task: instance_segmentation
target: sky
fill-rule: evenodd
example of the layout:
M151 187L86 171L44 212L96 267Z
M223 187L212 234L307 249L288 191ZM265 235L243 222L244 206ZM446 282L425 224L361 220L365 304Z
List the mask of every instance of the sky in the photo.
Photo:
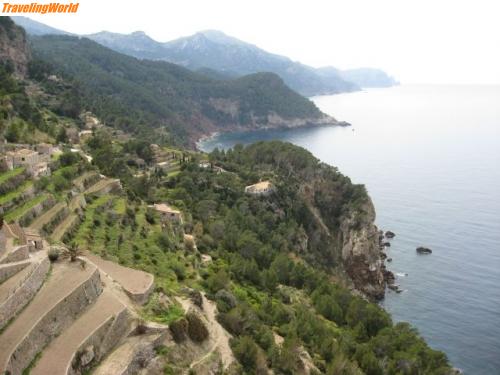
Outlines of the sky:
M403 83L466 84L500 84L500 0L494 0L294 0L81 0L78 13L73 15L29 15L34 19L54 27L80 34L92 33L104 30L125 33L142 30L158 41L167 41L208 29L216 29L272 52L290 57L294 60L316 67L331 65L340 68L372 67L381 68Z

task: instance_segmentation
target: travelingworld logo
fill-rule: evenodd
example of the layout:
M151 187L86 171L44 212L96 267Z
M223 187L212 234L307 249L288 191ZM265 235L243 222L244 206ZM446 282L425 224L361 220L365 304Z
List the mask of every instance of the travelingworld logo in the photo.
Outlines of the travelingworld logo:
M79 3L41 3L37 2L27 3L12 3L4 2L2 9L2 15L28 14L32 14L65 13L77 13L79 7Z

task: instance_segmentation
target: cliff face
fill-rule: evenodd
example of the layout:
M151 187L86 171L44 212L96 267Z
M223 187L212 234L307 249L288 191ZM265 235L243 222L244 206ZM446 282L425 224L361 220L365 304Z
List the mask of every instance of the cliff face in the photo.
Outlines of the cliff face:
M25 76L27 72L28 63L31 57L25 33L23 29L15 25L13 21L8 17L0 17L0 61L6 61L11 63L15 73L15 74L21 77Z
M364 186L355 184L347 177L343 175L334 167L322 163L309 152L297 146L276 141L258 143L248 146L243 153L252 171L260 171L267 176L274 176L278 191L273 197L277 205L291 216L298 225L295 235L295 245L292 251L312 265L343 278L349 279L348 283L371 299L383 298L385 290L385 269L380 246L378 230L374 223L375 217L375 210Z
M385 289L385 282L383 270L383 261L380 254L379 234L377 228L374 224L375 216L375 210L370 199L357 211L352 211L345 215L340 226L340 237L342 245L342 260L346 271L354 283L355 287L371 298L380 299L384 297Z
M311 176L306 182L302 183L299 189L299 196L305 203L306 210L301 212L303 223L307 237L307 250L303 249L301 255L313 263L330 269L337 268L343 269L356 288L368 297L377 300L383 298L385 293L384 263L381 257L378 228L374 225L375 217L375 210L370 198L363 192L355 203L351 198L345 198L351 194L341 193L345 186L337 181L331 179L331 174Z

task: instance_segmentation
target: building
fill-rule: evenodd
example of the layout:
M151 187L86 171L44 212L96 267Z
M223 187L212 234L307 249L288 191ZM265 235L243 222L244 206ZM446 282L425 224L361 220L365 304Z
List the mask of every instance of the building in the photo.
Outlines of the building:
M17 151L11 151L7 152L5 158L8 166L13 169L18 167L25 166L34 166L40 162L40 155L35 151L28 149L23 148Z
M37 178L46 176L50 176L51 172L47 162L41 162L29 167L28 168L29 173L31 174L33 178Z
M27 228L23 228L17 223L13 223L9 224L4 221L0 222L0 257L1 257L11 252L21 246L27 246L30 252L31 251L43 250L43 239L38 232Z
M49 157L55 152L55 148L52 144L44 143L40 143L35 146L36 151L40 154L43 155L45 155Z
M91 138L93 134L93 131L91 130L83 130L78 133L78 138L80 143L85 142Z
M167 161L163 161L165 162L159 162L155 164L157 169L161 170L165 172L170 168L170 163Z
M265 196L270 194L275 191L275 188L273 184L269 181L261 181L261 182L245 187L245 193L253 195L260 195Z
M154 204L153 208L160 214L160 218L163 224L164 223L169 222L173 222L182 223L182 219L181 212L178 210L174 209L166 204L162 203L160 204Z
M24 234L24 238L25 244L29 246L30 250L30 251L41 250L43 249L43 237L35 230L34 230L27 228L23 228Z

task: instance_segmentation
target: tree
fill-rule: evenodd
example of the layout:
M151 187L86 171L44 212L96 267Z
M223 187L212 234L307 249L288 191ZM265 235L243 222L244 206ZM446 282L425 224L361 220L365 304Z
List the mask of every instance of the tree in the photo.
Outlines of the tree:
M256 364L258 347L254 341L250 336L243 336L231 342L233 352L235 356L238 360L245 370L250 372L254 369Z
M84 253L80 250L79 245L73 242L68 248L68 252L70 257L70 261L72 262L76 261L76 260L78 257L79 256L83 254Z
M56 137L56 141L59 143L68 143L69 140L67 135L65 127L61 126L59 129L59 130Z
M80 160L80 156L77 153L69 151L67 151L60 155L59 160L61 164L63 167L72 165L76 163Z
M12 122L8 128L5 134L5 138L8 142L15 143L19 141L21 136L21 131L18 122Z

